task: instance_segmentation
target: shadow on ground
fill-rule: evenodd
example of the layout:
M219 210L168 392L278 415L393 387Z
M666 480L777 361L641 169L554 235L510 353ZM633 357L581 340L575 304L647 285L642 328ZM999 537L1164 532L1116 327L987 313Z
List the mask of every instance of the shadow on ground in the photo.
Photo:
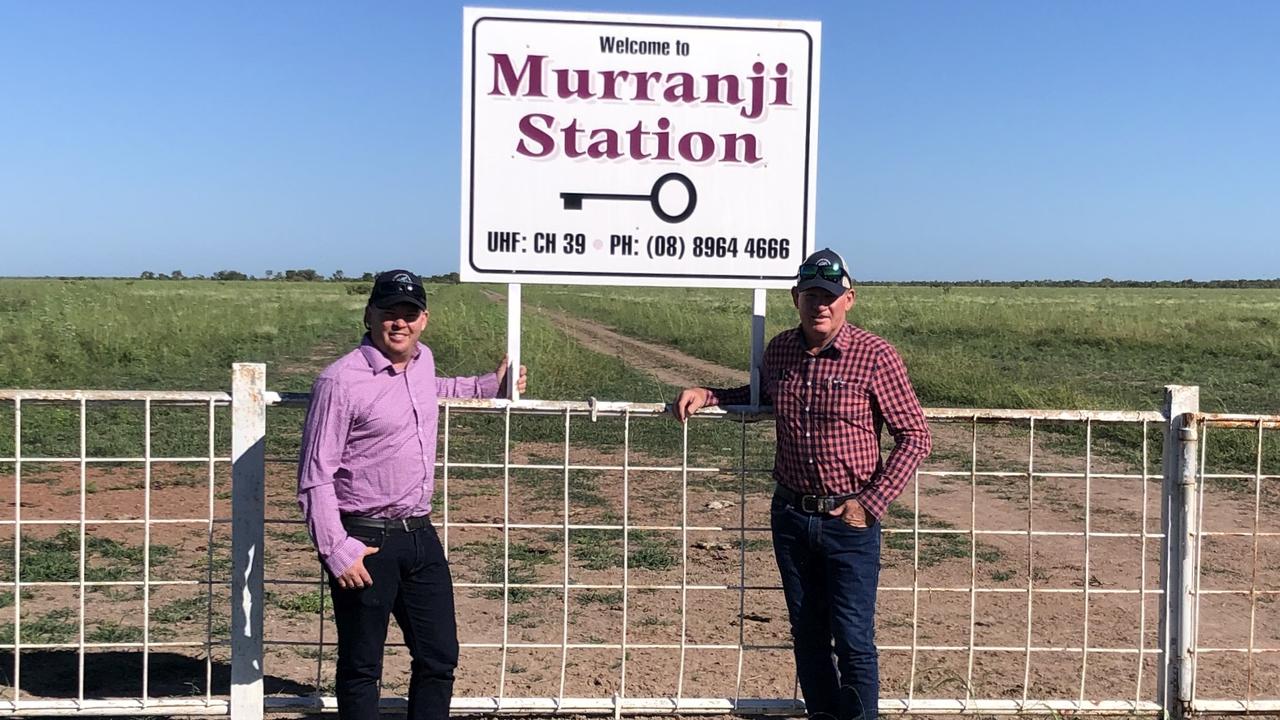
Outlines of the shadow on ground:
M210 683L213 695L228 695L230 691L230 664L216 661L207 669L205 659L178 654L152 651L149 656L147 672L149 677L147 692L150 697L180 697L204 695ZM73 699L79 696L79 653L73 650L32 650L20 654L20 690L24 699ZM85 698L138 697L142 695L143 657L140 652L117 651L89 652L84 655L84 694ZM315 688L268 674L264 679L265 694L310 695ZM11 698L15 671L15 660L13 651L2 651L0 655L0 685L3 695Z

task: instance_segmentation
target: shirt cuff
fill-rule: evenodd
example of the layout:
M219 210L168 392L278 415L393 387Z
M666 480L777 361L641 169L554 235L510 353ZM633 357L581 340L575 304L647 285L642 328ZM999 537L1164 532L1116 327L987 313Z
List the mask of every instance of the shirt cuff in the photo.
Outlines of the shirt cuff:
M889 503L885 501L882 495L875 490L875 486L869 486L853 498L861 505L868 516L877 520L881 520L887 509Z
M498 378L496 373L488 373L477 378L477 396L481 398L497 398L499 386Z
M338 577L347 571L358 559L362 557L367 546L355 538L348 536L338 547L335 551L328 556L323 558L323 563L333 577Z

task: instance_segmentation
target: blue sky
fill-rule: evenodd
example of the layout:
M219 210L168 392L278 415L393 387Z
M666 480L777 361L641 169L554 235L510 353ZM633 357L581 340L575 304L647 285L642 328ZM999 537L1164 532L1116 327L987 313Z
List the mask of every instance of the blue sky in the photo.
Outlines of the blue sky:
M649 0L645 2L480 3L495 6L822 20L823 32L817 242L844 250L861 279L1199 278L1280 277L1280 2L1205 2L734 2ZM0 275L135 275L144 270L206 273L229 268L256 274L293 267L356 272L400 264L432 273L458 269L461 4L424 2L0 2Z

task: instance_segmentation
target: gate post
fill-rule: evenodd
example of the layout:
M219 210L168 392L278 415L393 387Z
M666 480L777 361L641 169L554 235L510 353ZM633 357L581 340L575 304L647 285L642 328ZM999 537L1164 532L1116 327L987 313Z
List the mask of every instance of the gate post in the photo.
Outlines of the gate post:
M1162 531L1161 566L1160 658L1157 700L1169 717L1179 720L1188 716L1192 697L1195 608L1196 551L1198 520L1196 485L1199 445L1196 425L1192 416L1199 411L1199 388L1195 386L1166 386L1163 411L1165 418L1162 464L1163 474L1161 514Z
M232 374L232 496L231 681L230 713L233 720L261 720L264 712L263 669L263 570L266 403L265 364L235 363Z

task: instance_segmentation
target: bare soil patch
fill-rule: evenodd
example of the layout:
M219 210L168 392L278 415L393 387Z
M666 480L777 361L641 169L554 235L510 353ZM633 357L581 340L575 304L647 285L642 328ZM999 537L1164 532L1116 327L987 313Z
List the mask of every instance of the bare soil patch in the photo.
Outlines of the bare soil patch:
M494 645L464 648L458 695L662 696L677 694L784 698L794 692L787 622L768 538L768 485L727 472L697 474L682 495L679 473L632 471L624 481L621 471L572 472L566 498L563 470L514 469L505 481L499 472L451 479L447 539L457 591L459 627L464 643ZM1078 651L1037 651L1026 664L1028 581L1031 577L1031 645L1038 647L1081 647L1087 587L1090 648L1154 647L1158 609L1158 540L1135 538L1093 538L1086 575L1082 537L1036 537L1029 549L1025 535L977 535L977 564L970 563L972 520L979 530L1025 530L1029 514L1037 529L1066 531L1083 527L1083 495L1070 483L1036 485L1029 513L1025 478L976 485L967 477L925 475L887 521L878 626L885 697L905 696L912 660L911 645L950 648L915 653L916 697L962 697L969 677L970 616L974 645L1015 649L975 652L971 691L974 697L1021 697L1025 672L1031 697L1077 697L1084 659ZM291 471L276 465L269 474L266 536L268 687L274 693L332 692L333 650L334 631L319 566L297 515ZM216 642L227 640L228 526L213 525L213 566L209 565L208 522L152 525L152 578L197 582L151 588L152 642L192 642L193 647L155 648L168 659L151 663L153 695L175 687L175 673L188 672L183 688L205 690L204 641L210 626ZM44 476L40 493L24 492L23 517L74 519L75 544L57 546L58 526L24 526L24 548L78 553L79 493L79 476ZM21 604L25 642L75 642L80 597L75 586L29 586ZM85 592L85 630L101 642L140 640L143 596L139 587L103 586ZM1141 480L1096 481L1089 503L1092 528L1141 527ZM1137 689L1138 655L1092 652L1087 659L1086 698L1131 697ZM88 499L91 519L141 519L142 502L130 474L119 470L91 474L98 487ZM1249 610L1223 596L1206 596L1201 641L1214 647L1244 640ZM67 650L23 651L23 692L58 698L75 690L74 664L36 681L31 667L62 667ZM1251 576L1251 553L1207 547L1204 586L1238 587ZM1231 654L1201 658L1204 686L1242 695L1248 670ZM102 577L142 577L141 559L90 548L88 566ZM162 506L174 518L208 507L207 487L177 486L182 495L203 495L198 503L153 488L153 514ZM386 691L401 695L407 690L408 658L393 624L388 641ZM136 549L144 542L141 526L87 524L88 535ZM512 453L516 464L553 464L561 445L526 443ZM1254 627L1258 646L1276 646L1273 603L1259 601ZM1257 661L1252 691L1265 695L1275 682L1275 668ZM226 692L225 646L214 646L213 692ZM623 613L627 617L626 688L621 686L622 649L572 646L623 643ZM918 568L915 564L914 506L918 492L921 528L947 532L921 535ZM215 517L227 517L225 477L215 477ZM1148 479L1147 524L1155 532L1158 482ZM578 451L574 464L611 465L621 458ZM565 523L620 527L633 527L624 550L619 529L564 530ZM1280 572L1272 554L1262 556L1264 579L1273 589ZM1142 667L1144 698L1153 690L1155 657L1148 656ZM511 589L505 601L500 586L505 551L508 582L552 587ZM679 645L727 645L724 649L686 648L681 679L681 650L636 645ZM136 651L102 650L91 655L130 655L117 669L139 664ZM672 458L631 456L632 466L666 465ZM544 526L532 528L476 527L501 521L505 507L513 524ZM89 684L122 695L137 691L88 678ZM1145 571L1145 617L1141 595L1114 592L1138 587ZM1221 522L1245 521L1245 508L1237 508ZM24 554L24 578L40 565ZM215 577L212 607L203 579ZM690 530L652 529L677 527L686 515ZM1008 592L968 592L972 586ZM0 499L12 513L11 494Z

